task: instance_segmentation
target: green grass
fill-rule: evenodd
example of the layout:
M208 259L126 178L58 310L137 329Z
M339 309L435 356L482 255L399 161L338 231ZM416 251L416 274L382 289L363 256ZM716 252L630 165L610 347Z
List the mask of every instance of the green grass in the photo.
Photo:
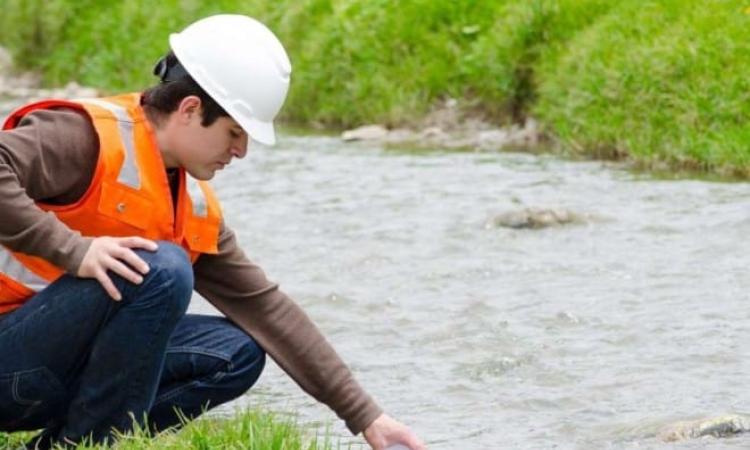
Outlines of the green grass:
M224 449L263 450L329 450L345 448L335 443L328 437L323 438L322 442L316 438L307 436L304 430L292 420L268 412L244 411L229 419L220 419L202 418L191 422L178 432L167 431L155 437L143 430L136 430L131 433L121 436L113 448L120 450L204 450ZM0 433L0 449L13 449L30 439L34 434L23 432L10 434ZM77 448L81 450L103 450L108 447L81 444Z
M750 107L750 82L746 74L750 69L750 19L738 2L713 0L662 0L656 1L626 2L574 38L553 64L545 64L540 67L539 101L534 107L534 113L571 147L583 152L600 151L606 154L627 154L647 167L666 162L676 167L686 167L711 172L750 175L750 152L748 148Z
M396 125L414 124L436 104L449 97L461 99L464 107L499 124L522 121L529 115L538 117L561 150L588 156L630 159L643 167L689 168L710 173L750 176L748 77L750 67L750 1L730 0L492 0L443 2L428 0L279 0L271 3L258 0L166 0L157 4L140 0L105 2L98 0L5 0L0 22L0 43L12 49L21 65L43 71L47 84L63 84L71 79L112 92L139 89L154 83L149 69L166 49L168 34L203 16L219 12L238 12L253 15L269 25L285 43L294 65L293 81L283 118L288 122L308 126L341 128L375 122Z

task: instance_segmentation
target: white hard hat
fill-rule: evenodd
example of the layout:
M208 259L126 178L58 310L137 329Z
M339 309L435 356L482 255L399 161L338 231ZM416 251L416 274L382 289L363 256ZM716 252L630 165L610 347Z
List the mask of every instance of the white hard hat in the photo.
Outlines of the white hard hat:
M208 17L194 22L179 33L171 34L169 40L173 52L190 76L245 130L252 139L268 145L275 144L273 120L281 108L286 97L290 80L291 64L285 50L279 40L266 26L254 19L241 15L223 14Z

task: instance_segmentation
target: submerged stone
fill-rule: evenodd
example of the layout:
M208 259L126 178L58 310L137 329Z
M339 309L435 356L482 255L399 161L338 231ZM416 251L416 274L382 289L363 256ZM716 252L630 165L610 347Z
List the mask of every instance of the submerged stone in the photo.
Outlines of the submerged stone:
M691 421L683 421L672 424L663 428L658 434L658 438L666 442L671 442L704 437L713 437L718 438L731 436L750 431L750 416L737 414L729 414L718 417Z
M583 218L579 215L568 210L559 208L546 209L542 208L525 208L520 210L504 212L490 219L486 226L487 228L496 227L502 227L518 229L537 229L566 224L577 223L583 222Z

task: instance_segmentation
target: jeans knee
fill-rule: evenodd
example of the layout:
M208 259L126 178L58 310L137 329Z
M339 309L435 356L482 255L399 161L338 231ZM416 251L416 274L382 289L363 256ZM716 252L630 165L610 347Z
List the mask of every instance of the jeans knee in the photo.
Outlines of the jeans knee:
M148 280L161 286L169 286L172 298L170 303L180 315L186 311L191 297L194 283L193 268L186 251L181 247L166 241L159 241L157 250L153 252L140 251L139 254L149 266L149 271L144 280L144 286Z
M232 369L229 374L232 386L236 389L236 396L241 395L250 389L256 382L260 376L265 366L266 358L266 353L253 339L243 333L244 341L235 354L232 360Z

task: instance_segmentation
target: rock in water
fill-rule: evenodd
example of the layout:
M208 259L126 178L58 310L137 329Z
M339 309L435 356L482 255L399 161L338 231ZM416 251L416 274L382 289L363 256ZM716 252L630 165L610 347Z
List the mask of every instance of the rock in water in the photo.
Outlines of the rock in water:
M681 441L681 440L711 436L717 438L731 436L750 431L750 416L737 414L729 414L713 418L690 421L677 422L664 428L658 433L658 437L665 442Z
M504 212L492 218L488 223L486 228L495 227L503 227L519 229L529 228L530 229L536 229L565 224L574 223L579 223L583 221L580 216L568 210L562 209L525 208L521 210Z

